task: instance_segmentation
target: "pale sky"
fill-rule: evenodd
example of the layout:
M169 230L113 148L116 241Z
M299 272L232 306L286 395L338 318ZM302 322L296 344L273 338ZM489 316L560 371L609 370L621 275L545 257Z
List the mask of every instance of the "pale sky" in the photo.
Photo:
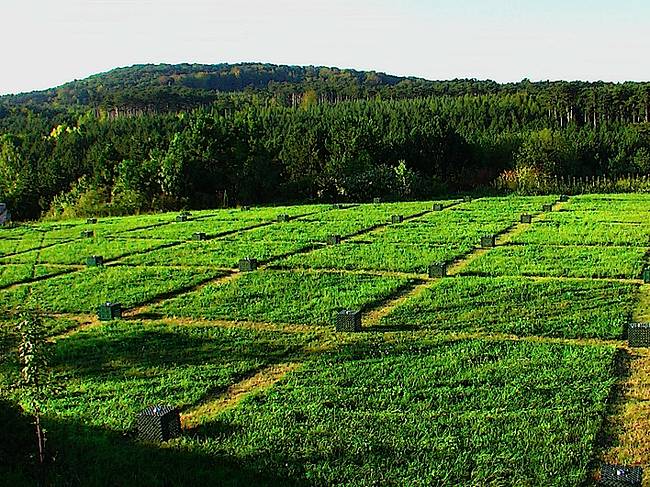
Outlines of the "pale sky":
M539 80L650 80L650 28L650 0L359 0L0 0L0 61L0 94L44 89L110 69L139 63L176 63L265 62L278 64L334 66L431 79L475 78L500 81Z

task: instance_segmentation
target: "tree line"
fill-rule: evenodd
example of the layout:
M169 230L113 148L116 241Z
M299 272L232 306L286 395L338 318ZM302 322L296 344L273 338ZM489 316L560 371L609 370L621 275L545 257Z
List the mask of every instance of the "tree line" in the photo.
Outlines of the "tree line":
M17 218L95 213L120 214L166 209L212 207L225 204L246 204L307 201L363 201L376 197L395 199L426 197L489 186L505 172L525 174L533 191L544 186L535 182L554 177L619 177L650 174L649 84L522 83L503 85L469 80L427 83L407 79L379 81L372 96L349 93L332 80L328 97L315 86L293 85L295 101L278 98L272 90L217 93L195 105L196 99L178 94L178 110L149 109L112 116L99 105L16 102L0 104L0 201L6 201ZM410 82L412 86L437 86L438 92L400 91Z

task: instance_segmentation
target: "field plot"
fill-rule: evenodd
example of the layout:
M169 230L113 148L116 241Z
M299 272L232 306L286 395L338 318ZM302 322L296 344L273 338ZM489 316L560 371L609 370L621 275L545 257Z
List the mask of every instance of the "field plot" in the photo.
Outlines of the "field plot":
M56 266L25 264L5 264L0 266L0 288L7 287L19 283L29 281L47 276L52 276L68 272L73 269L63 266Z
M59 456L49 469L53 485L133 485L303 485L587 486L604 436L602 426L627 353L623 343L627 323L650 315L642 270L650 264L650 195L584 195L558 203L557 196L457 199L423 202L295 206L193 211L188 221L177 222L177 213L28 224L0 229L0 356L0 413L24 406L23 390L14 386L18 377L16 309L35 309L43 315L43 330L55 351L50 370L57 387L43 405L49 448ZM162 446L137 440L136 414L154 403L180 408L184 427L181 437ZM336 331L337 313L344 309L362 311L362 333ZM97 320L97 306L107 301L122 303L124 318L107 323ZM34 474L2 478L13 485L36 485ZM258 260L257 270L239 271L237 262L246 257ZM453 268L430 277L427 267L442 261ZM108 265L87 268L86 257L101 254ZM481 236L498 235L495 247L481 247ZM519 223L521 214L532 214L532 223ZM32 437L31 419L22 416Z
M383 323L388 326L423 327L440 331L498 333L576 338L593 338L614 339L622 337L624 325L630 321L635 301L636 285L604 281L559 280L510 277L472 277L444 279L427 288L425 292L403 303L384 318Z
M411 243L400 243L380 240L378 241L353 241L345 242L339 245L323 247L306 254L294 255L277 262L277 266L281 268L298 268L333 269L408 272L421 274L426 273L429 265L436 262L449 261L471 250L474 246L468 243L456 245L441 245L426 243L419 244Z
M617 211L625 213L636 213L647 214L649 210L650 200L650 195L644 194L635 194L617 195L613 194L603 195L594 194L592 195L582 195L574 197L565 205L565 209L573 211L584 211L600 213L601 212L612 212Z
M275 221L279 215L286 214L293 218L305 215L309 215L326 211L330 209L331 205L316 204L314 205L286 206L264 207L255 207L247 209L233 209L211 210L193 211L191 216L202 219L204 218L228 220Z
M492 215L498 218L516 219L520 213L541 213L543 204L551 204L557 201L557 196L533 196L529 197L510 196L504 197L481 198L470 202L466 202L452 209L455 211L471 211L477 214Z
M247 257L259 259L260 263L272 258L298 251L309 245L306 241L246 241L234 238L225 238L205 241L188 242L177 246L132 255L121 260L121 262L131 265L184 266L199 266L223 268L231 269L237 267L239 260Z
M565 277L622 278L635 279L639 278L644 265L646 249L641 247L617 247L613 246L603 247L575 246L521 245L507 245L497 247L473 261L463 270L463 274L471 274L491 276L542 276Z
M300 219L304 221L317 221L321 222L332 221L352 221L363 224L368 227L390 223L392 215L401 215L405 217L411 217L431 210L434 202L410 202L408 203L389 203L373 204L345 205L341 208L307 216ZM445 207L457 202L457 200L440 200L435 202L441 204Z
M388 297L413 281L405 278L369 276L371 275L295 271L257 271L222 285L208 285L195 292L159 304L152 309L166 316L177 316L214 319L225 319L290 324L326 325L332 323L334 314L341 309L364 309Z
M45 405L60 418L74 418L90 425L100 426L121 431L131 429L143 404L155 403L161 396L172 404L182 408L200 404L248 374L266 365L295 359L303 355L302 349L310 340L309 334L268 333L197 325L179 326L135 321L127 324L107 324L81 332L56 344L54 366L66 387Z
M590 458L589 452L598 431L611 383L613 348L571 347L522 343L468 341L427 347L368 347L310 362L265 394L253 398L222 416L227 433L206 441L205 450L215 450L225 456L259 454L259 473L280 471L283 478L308 480L316 485L550 485L577 486L583 483Z
M18 238L0 238L0 258L13 255L19 253L28 252L34 249L38 249L42 247L42 237L40 234L36 235L31 233Z
M203 232L210 236L220 235L224 233L237 231L254 225L263 223L262 220L255 221L247 220L227 220L208 218L199 220L195 219L183 222L177 222L173 220L163 225L150 228L132 230L127 233L123 234L129 238L158 239L169 240L186 241L191 239L193 234L197 232Z
M575 209L571 210L568 206L564 206L560 211L548 213L544 216L544 220L565 224L567 223L578 224L585 222L602 223L613 223L634 224L641 225L641 231L647 231L649 215L647 211L625 211L618 209Z
M569 223L560 223L553 221L539 221L529 230L519 234L513 238L512 242L521 244L554 245L615 245L620 246L625 245L632 246L647 247L649 238L648 231L650 227L633 224L581 221Z
M86 257L94 255L103 256L105 260L113 260L131 254L137 254L166 246L172 243L159 240L131 239L123 238L108 239L103 238L88 238L47 246L43 248L22 253L4 258L0 258L0 262L23 263L42 263L53 264L84 265Z
M7 304L14 306L21 305L34 307L46 312L95 313L98 306L106 301L119 302L126 307L143 304L159 296L191 287L224 274L220 271L209 269L192 270L186 269L172 269L160 267L136 267L113 266L102 268L92 268L75 273L53 278L0 293L0 297Z
M311 220L304 220L300 219L284 223L277 223L267 227L255 229L238 235L235 240L250 242L251 241L286 242L321 243L325 243L330 235L335 235L348 236L367 229L369 225L368 221L358 220L331 220L327 221Z

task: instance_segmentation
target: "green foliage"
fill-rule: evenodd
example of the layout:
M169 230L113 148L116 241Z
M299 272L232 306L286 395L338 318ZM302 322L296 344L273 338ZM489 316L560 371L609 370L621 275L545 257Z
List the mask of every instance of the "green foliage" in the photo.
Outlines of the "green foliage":
M19 385L21 389L21 396L28 410L34 414L39 414L48 392L48 370L51 350L48 342L46 342L41 318L35 312L27 311L20 314L17 329L19 336L19 344L17 350L21 368Z

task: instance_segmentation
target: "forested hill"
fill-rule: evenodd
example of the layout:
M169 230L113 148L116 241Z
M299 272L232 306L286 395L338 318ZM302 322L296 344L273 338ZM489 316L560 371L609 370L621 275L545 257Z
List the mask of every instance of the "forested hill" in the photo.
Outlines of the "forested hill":
M648 119L650 115L650 83L556 82L532 82L525 80L515 83L500 84L490 80L460 79L445 81L432 81L415 77L400 77L373 71L361 71L331 67L293 66L256 63L229 64L222 63L213 65L197 64L148 64L119 68L68 83L56 88L13 95L0 96L0 107L30 107L38 110L57 109L93 109L126 114L153 112L179 111L211 104L225 94L240 92L257 95L283 106L294 106L313 99L319 103L373 98L394 99L447 96L451 97L525 93L543 97L550 111L559 112L570 120L580 111L593 117L600 111L610 118L624 117Z
M425 198L437 194L486 188L534 192L617 190L650 190L650 83L522 82L506 84L473 80L432 81L333 68L275 66L269 64L213 65L141 65L122 68L40 92L0 97L0 197L18 218L34 218L44 215L94 215L221 205L315 200L358 201L378 197L386 199Z
M70 82L56 88L29 93L0 97L0 102L10 105L23 105L61 107L99 107L110 110L116 107L126 110L143 109L155 110L182 109L212 102L219 94L245 91L263 93L273 97L282 104L288 105L298 103L305 92L313 90L322 101L334 101L371 97L381 94L389 94L391 87L398 97L434 91L434 83L418 78L405 78L374 72L365 72L348 69L309 66L305 67L264 64L245 63L241 64L220 64L138 65L116 69L81 80Z

